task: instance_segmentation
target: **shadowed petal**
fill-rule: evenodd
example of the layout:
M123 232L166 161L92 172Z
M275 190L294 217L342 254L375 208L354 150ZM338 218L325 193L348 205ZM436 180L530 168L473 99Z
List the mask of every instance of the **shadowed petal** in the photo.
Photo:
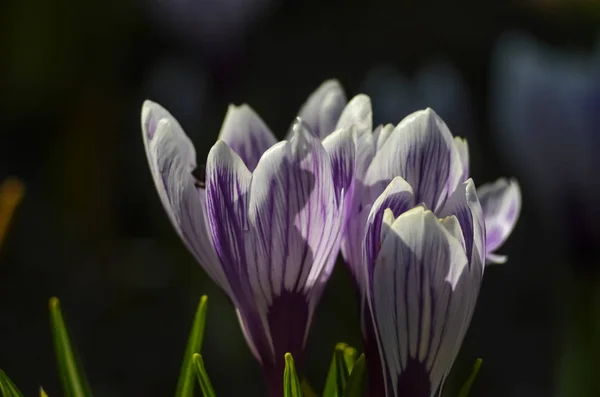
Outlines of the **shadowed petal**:
M332 79L326 81L319 86L315 92L311 94L306 102L301 108L298 115L309 127L311 132L321 139L324 138L336 129L336 125L347 101L343 88L337 80ZM293 132L291 130L288 139L292 136Z
M384 189L387 183L379 185L380 190L371 195L371 190L364 183L364 177L375 153L375 147L372 129L372 111L370 98L366 95L360 94L352 98L345 108L338 122L337 128L355 128L356 134L356 151L355 156L356 164L354 194L350 210L350 214L341 247L342 253L345 261L352 272L356 281L360 276L359 268L362 261L362 244L366 221L370 207L375 199Z
M371 209L366 222L366 233L364 237L365 241L364 246L366 266L373 266L381 245L382 222L384 221L384 214L393 222L395 219L394 214L399 215L411 209L414 205L414 201L412 188L405 180L396 176L374 203ZM359 273L359 279L365 277Z
M429 397L439 388L445 373L440 368L449 369L455 357L456 347L462 340L452 339L464 330L466 320L470 315L471 307L463 304L464 296L470 293L469 285L461 285L468 270L468 261L462 245L437 218L433 213L419 206L399 216L390 227L388 222L382 232L383 241L372 270L372 277L368 287L369 305L373 315L386 382L387 396L400 396L411 395Z
M253 179L250 196L249 219L255 229L256 240L256 273L259 278L252 283L262 288L268 296L279 295L283 289L291 291L301 291L309 289L324 272L330 272L334 259L328 258L334 244L338 238L342 221L339 216L339 210L334 189L331 164L327 153L317 138L311 135L300 121L294 127L294 135L289 142L284 141L267 151L256 168Z
M494 255L494 251L500 247L506 240L514 228L519 217L521 206L521 194L519 186L516 180L509 180L502 178L495 182L480 186L477 190L477 194L480 200L486 227L486 245L487 259L489 263L502 263L506 261L506 256Z
M222 140L240 156L250 171L253 171L263 153L278 141L264 122L249 105L245 104L239 106L230 105L228 109L218 138Z
M401 176L412 186L417 204L423 202L429 209L438 210L448 196L456 187L462 174L462 166L457 148L455 147L452 135L443 121L434 111L428 108L414 113L405 118L390 135L385 144L376 154L367 172L366 180L367 184L373 184L380 180L390 180L396 176Z
M339 129L327 136L322 143L330 158L332 168L334 185L338 204L344 199L346 207L352 205L352 197L354 185L355 167L355 140L356 136L354 127L347 129ZM342 199L342 192L346 196Z
M227 292L231 291L212 244L212 238L208 229L206 210L206 195L205 190L197 186L197 181L192 174L196 167L196 154L192 143L183 131L180 125L170 113L159 105L150 101L146 101L143 106L141 119L144 143L151 173L162 203L173 225L187 247L211 278Z
M481 207L474 184L472 179L469 179L456 189L453 194L449 197L444 206L439 212L440 217L456 216L460 225L464 238L467 257L471 266L479 266L482 270L485 263L486 228Z
M372 160L375 153L375 146L373 138L372 113L371 102L369 96L362 94L358 94L345 107L338 121L336 129L348 129L352 127L356 128L356 156L357 178L362 179L364 176L368 167Z

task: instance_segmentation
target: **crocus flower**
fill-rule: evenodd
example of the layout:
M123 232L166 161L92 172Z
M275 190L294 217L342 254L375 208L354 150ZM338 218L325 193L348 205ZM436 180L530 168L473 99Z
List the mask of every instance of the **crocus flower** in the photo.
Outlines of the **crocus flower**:
M380 352L386 396L434 397L438 394L457 354L472 316L484 271L485 247L485 229L483 216L472 179L462 183L439 209L440 218L423 204L414 206L418 197L415 190L403 179L397 176L376 201L369 214L364 246L367 299Z
M421 204L434 213L441 215L449 200L461 192L459 188L469 178L469 161L467 140L453 137L443 120L431 109L415 112L404 119L395 127L391 125L379 126L372 132L371 107L369 96L361 94L351 100L340 117L338 128L353 125L357 128L356 178L353 205L342 247L342 253L353 275L361 295L362 323L367 355L376 356L375 337L365 299L367 286L363 269L363 241L368 216L376 199L395 177L402 177L411 188L412 201L416 205ZM488 242L481 251L489 263L502 262L507 258L494 254L511 232L517 220L521 203L520 191L517 182L502 179L492 185L483 185L478 192L485 221ZM379 379L379 369L375 367L377 360L371 359L369 365L370 379ZM371 394L379 395L383 392L379 390L371 390ZM393 212L397 217L401 213Z
M151 171L161 199L174 226L188 248L215 282L227 293L235 306L244 335L252 352L262 364L271 396L281 395L283 388L284 353L291 352L300 367L303 360L303 348L314 311L324 286L332 271L340 246L354 184L354 128L339 129L330 134L345 104L345 98L337 82L327 81L308 100L290 131L289 140L278 143L264 123L249 106L230 107L222 127L220 138L208 154L205 170L197 168L194 147L175 119L158 105L148 102L144 105L142 120L145 143ZM321 142L321 135L328 136Z

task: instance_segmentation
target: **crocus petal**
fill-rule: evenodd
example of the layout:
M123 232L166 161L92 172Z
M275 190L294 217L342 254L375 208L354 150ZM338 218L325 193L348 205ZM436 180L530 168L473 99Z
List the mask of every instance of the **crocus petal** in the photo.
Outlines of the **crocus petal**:
M516 180L510 180L502 178L495 182L480 186L477 190L477 194L481 203L486 229L486 247L487 259L489 263L501 263L505 261L506 257L494 255L494 251L500 247L506 240L514 228L519 216L521 208L521 194L519 186Z
M240 106L229 105L228 109L220 131L219 138L223 141L240 156L250 171L254 170L255 167L263 153L277 142L277 140L268 127L255 111L248 104L244 104Z
M385 144L393 131L394 131L395 127L393 124L388 124L384 126L378 126L373 132L373 139L376 144L376 151L380 150Z
M465 182L469 177L470 170L469 157L469 152L468 143L466 139L459 137L454 137L454 144L457 149L462 166L462 173L459 182Z
M382 222L385 222L384 215L393 222L396 219L392 216L395 214L399 215L411 209L414 205L413 191L411 187L405 180L396 176L377 199L371 208L367 219L364 249L365 253L366 266L373 266L381 245Z
M151 173L162 203L173 225L189 250L213 280L227 292L231 291L228 282L223 272L212 244L212 238L209 232L206 212L206 193L203 188L196 186L198 182L192 174L196 167L196 154L193 144L185 134L178 122L170 113L159 105L150 101L146 101L143 106L141 120L144 143Z
M387 140L385 145L377 152L367 172L366 180L367 184L373 184L380 180L390 180L396 176L401 176L413 187L416 203L423 202L428 208L437 211L448 196L456 187L462 174L462 165L458 151L454 144L452 135L443 121L434 111L429 109L413 113L400 122Z
M459 222L464 237L467 257L471 266L476 266L483 270L483 265L485 264L486 228L480 202L472 179L469 179L458 187L452 195L448 199L438 214L441 217L456 216Z
M340 83L336 80L332 79L326 81L319 86L315 92L311 94L306 102L301 108L298 115L309 127L311 132L321 139L324 138L336 129L336 124L346 104L346 97L343 89ZM291 130L288 138L294 133Z
M215 248L223 269L230 283L232 294L229 295L236 307L243 332L251 350L262 364L271 359L273 348L271 337L269 333L265 300L249 281L256 266L254 260L252 235L248 218L249 191L252 175L238 154L228 147L226 143L219 139L208 154L206 169L207 179L206 186L208 215Z
M372 135L372 110L370 98L366 95L360 94L354 97L345 107L338 121L336 129L348 129L352 127L356 128L356 156L357 178L362 179L368 167L372 160L375 153L375 147Z
M356 165L354 193L348 223L345 229L345 236L342 242L341 250L346 263L352 272L356 281L360 276L359 268L362 260L362 241L364 234L366 220L372 203L383 190L388 183L383 184L380 190L371 194L371 189L364 184L364 177L375 153L375 147L372 134L372 111L370 98L366 95L360 93L350 100L339 119L337 127L343 129L354 128L356 132L356 151L355 155Z
M382 232L383 241L372 270L372 278L368 285L369 306L373 315L386 382L387 396L433 396L440 386L446 371L439 371L451 367L459 341L452 336L460 336L465 327L465 321L470 315L471 307L463 304L464 298L471 293L471 285L463 282L468 271L468 262L463 246L438 219L433 213L419 206L404 213Z
M355 170L355 139L356 135L354 126L348 129L338 129L326 137L322 143L330 158L332 167L334 185L338 204L343 199L342 194L346 195L345 200L345 205L348 206L352 204L351 196L353 193Z
M323 272L330 273L335 259L329 258L332 248L338 237L343 219L339 219L339 210L334 188L331 163L327 153L318 139L310 134L305 125L298 121L294 127L294 135L289 142L284 141L268 150L259 163L255 171L250 193L249 218L259 239L255 245L256 250L257 280L251 280L254 289L262 288L269 299L281 294L282 290L295 291L309 290Z

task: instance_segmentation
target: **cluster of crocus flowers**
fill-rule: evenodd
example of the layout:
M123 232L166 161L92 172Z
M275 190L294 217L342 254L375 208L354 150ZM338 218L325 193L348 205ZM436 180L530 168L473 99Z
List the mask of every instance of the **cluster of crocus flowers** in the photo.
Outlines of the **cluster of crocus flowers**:
M518 184L504 180L477 190L469 176L467 141L452 136L443 121L430 109L414 113L395 126L389 125L372 128L370 98L360 94L347 103L341 86L335 81L327 81L307 100L285 141L279 142L249 106L229 107L219 138L208 155L205 166L197 167L195 149L175 119L157 104L146 102L142 114L142 129L152 175L168 215L185 244L215 282L227 293L235 306L248 345L262 365L272 396L281 395L284 354L291 351L301 370L304 346L313 314L340 250L349 266L361 296L363 325L372 394L430 396L440 389L462 342L473 312L486 262L504 261L494 253L514 227L521 206Z

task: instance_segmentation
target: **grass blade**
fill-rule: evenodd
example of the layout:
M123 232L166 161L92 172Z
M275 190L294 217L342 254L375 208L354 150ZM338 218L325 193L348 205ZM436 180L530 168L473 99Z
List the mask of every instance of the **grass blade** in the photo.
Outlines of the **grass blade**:
M338 343L335 347L333 357L331 363L329 372L327 376L323 393L323 397L342 397L349 375L349 373L344 353L348 346L343 343Z
M482 359L478 358L475 363L472 370L471 374L467 381L464 384L460 390L459 394L457 395L460 397L467 397L474 382L477 376L479 371L482 364Z
M195 353L197 354L193 354L193 362L198 381L204 397L215 397L215 393L207 373L204 364L201 354Z
M284 384L284 397L302 397L301 386L295 367L295 364L292 356L290 353L286 353L285 356Z
M365 383L365 358L364 354L360 354L362 355L355 361L352 372L350 374L346 387L344 391L344 397L359 397L363 396L364 387Z
M3 397L23 397L21 393L14 383L9 378L4 371L0 370L0 392Z
M193 397L196 382L194 374L194 365L193 360L194 354L201 352L206 320L207 306L207 296L202 296L198 305L190 333L178 382L175 397Z
M55 353L62 383L65 397L90 397L92 394L84 374L81 368L78 364L74 353L73 353L68 333L60 307L60 303L58 298L52 297L49 303L51 326L54 342Z

